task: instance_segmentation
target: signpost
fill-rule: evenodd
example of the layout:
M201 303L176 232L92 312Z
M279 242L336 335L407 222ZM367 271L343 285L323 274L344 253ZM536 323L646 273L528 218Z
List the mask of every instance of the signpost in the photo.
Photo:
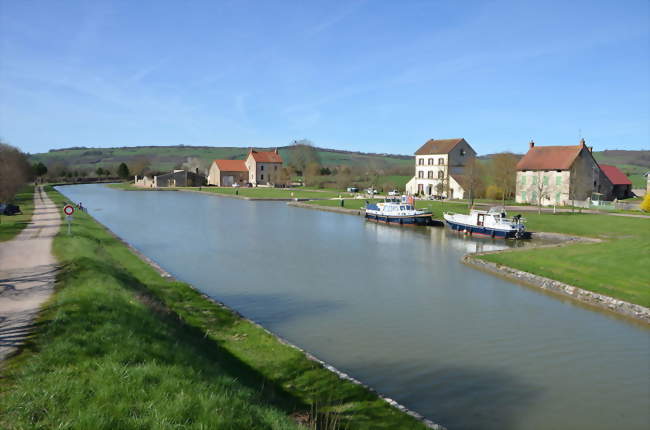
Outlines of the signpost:
M64 206L63 211L66 216L66 219L68 227L68 235L72 234L71 233L71 222L72 216L75 210L73 205L68 204Z

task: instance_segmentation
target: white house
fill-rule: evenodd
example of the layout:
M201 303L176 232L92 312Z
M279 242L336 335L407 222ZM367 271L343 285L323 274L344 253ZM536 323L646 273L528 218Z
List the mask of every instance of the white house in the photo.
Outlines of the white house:
M445 198L464 198L466 192L464 186L465 180L464 175L467 164L476 157L476 153L470 145L462 138L453 139L429 140L415 152L415 175L406 185L407 193L439 196Z

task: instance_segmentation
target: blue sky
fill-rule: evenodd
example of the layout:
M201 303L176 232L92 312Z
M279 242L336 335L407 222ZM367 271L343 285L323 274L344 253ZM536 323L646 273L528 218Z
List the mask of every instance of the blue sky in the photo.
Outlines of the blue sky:
M305 137L319 146L353 150L410 154L429 138L465 137L480 154L509 150L523 153L532 137L539 145L576 145L581 134L596 149L650 149L649 2L451 1L188 1L28 1L0 0L0 139L31 153L72 146L199 145L230 146L280 146Z

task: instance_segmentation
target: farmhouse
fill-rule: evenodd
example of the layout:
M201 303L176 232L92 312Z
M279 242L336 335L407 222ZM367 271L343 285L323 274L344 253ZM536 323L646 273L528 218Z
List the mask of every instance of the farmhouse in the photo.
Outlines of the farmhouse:
M273 151L256 151L251 148L245 160L214 160L210 167L208 178L208 185L226 186L251 184L255 186L272 184L282 168L283 160L279 154L277 148Z
M406 193L413 194L433 195L443 198L464 198L466 192L465 187L465 167L476 157L476 153L470 145L462 138L451 139L429 140L415 152L415 175L406 185Z
M540 201L542 205L568 205L575 201L585 200L592 197L594 193L601 194L605 200L611 199L613 185L607 176L601 169L592 154L592 147L587 147L583 138L578 145L570 146L535 146L534 141L530 142L528 151L517 165L516 192L516 202L536 204Z
M205 176L199 174L198 169L194 172L183 170L174 170L170 173L154 176L153 181L153 187L197 187L205 184Z

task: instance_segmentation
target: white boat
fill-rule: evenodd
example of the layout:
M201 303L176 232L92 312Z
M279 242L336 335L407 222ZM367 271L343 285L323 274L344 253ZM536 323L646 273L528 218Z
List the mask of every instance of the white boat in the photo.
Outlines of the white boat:
M500 207L494 207L487 211L483 210L471 210L469 215L447 212L443 214L445 220L452 230L463 232L472 235L481 235L496 238L526 238L530 236L526 231L523 218L519 215L509 219L504 209Z
M430 225L432 222L432 213L428 211L418 210L414 207L414 201L412 197L403 196L400 198L386 198L383 202L375 203L367 203L365 210L365 219L377 222L381 222L389 224L410 225Z

